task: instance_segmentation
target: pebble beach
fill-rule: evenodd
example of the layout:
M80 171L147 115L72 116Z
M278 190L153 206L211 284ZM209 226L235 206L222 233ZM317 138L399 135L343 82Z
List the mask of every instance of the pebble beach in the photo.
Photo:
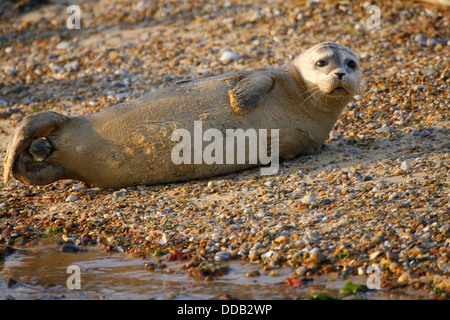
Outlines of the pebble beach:
M348 46L360 56L364 80L359 92L340 117L320 153L282 162L276 175L262 176L258 168L210 179L163 185L146 185L118 190L97 188L70 179L43 186L27 186L13 179L0 187L0 265L16 249L33 247L49 236L60 238L62 254L97 245L107 252L122 252L142 260L143 268L190 276L212 284L229 271L231 262L247 263L251 270L246 276L254 279L279 276L280 270L290 270L284 282L285 286L307 288L319 277L346 279L353 276L369 277L368 267L379 269L382 298L387 299L400 290L419 292L424 299L448 299L450 295L450 21L450 6L413 1L379 1L379 28L375 28L369 1L201 1L129 1L101 0L75 2L81 12L81 29L68 29L68 3L28 1L28 5L19 6L13 1L5 1L0 10L0 152L2 164L12 130L25 116L42 111L54 111L67 115L82 115L102 110L180 81L198 79L233 71L275 68L294 58L302 51L321 41L333 41ZM369 291L365 282L332 298L347 299L367 299ZM304 299L307 295L293 292L288 299ZM178 268L170 267L175 260Z

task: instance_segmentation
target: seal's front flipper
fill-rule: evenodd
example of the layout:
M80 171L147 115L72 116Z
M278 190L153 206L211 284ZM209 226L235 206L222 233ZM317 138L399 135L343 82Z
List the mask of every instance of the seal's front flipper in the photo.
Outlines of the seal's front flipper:
M288 128L286 129L280 129L279 134L279 145L280 147L279 154L282 159L292 159L299 155L306 155L315 153L314 141L311 135L304 131L299 129Z
M269 75L262 72L254 72L247 75L241 75L237 78L237 82L232 89L228 91L231 106L237 114L242 115L247 113L253 110L264 98L268 94L272 88L275 80Z
M41 185L50 183L59 179L63 178L63 169L59 166L46 161L53 151L51 144L45 138L55 134L70 118L54 112L43 112L28 116L17 126L13 133L6 155L4 167L4 181L6 184L11 173L18 180L28 184Z

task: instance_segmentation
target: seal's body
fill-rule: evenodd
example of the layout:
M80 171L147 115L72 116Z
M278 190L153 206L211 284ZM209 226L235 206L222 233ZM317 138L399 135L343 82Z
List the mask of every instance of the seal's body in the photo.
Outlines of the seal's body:
M307 50L294 60L276 69L232 73L173 85L142 96L138 99L117 105L97 113L78 117L68 117L52 112L40 113L26 117L14 132L6 157L4 177L8 181L10 172L20 181L31 184L47 184L60 179L75 179L94 185L106 187L120 187L144 184L166 183L204 178L238 171L255 165L234 163L212 164L201 163L175 164L171 153L177 144L172 135L178 128L194 133L194 123L201 121L203 131L213 128L225 133L227 129L279 129L279 152L281 158L289 158L318 151L344 108L359 88L361 77L357 56L346 47L334 43L326 42Z

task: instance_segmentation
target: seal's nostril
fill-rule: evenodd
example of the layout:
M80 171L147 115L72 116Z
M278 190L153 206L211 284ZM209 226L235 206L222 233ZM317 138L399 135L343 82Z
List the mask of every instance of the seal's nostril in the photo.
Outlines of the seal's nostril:
M339 80L343 79L341 78L346 74L344 73L339 73L339 72L335 74L338 76Z

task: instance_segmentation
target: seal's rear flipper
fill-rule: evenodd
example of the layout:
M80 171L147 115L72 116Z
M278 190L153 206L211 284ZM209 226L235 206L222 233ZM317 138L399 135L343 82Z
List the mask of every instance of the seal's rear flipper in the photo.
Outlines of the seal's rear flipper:
M34 140L33 140L28 150L30 154L34 157L35 161L43 162L53 151L53 149L51 145L46 138L39 138Z
M238 77L238 81L232 89L228 91L228 93L230 100L230 104L237 114L242 115L251 111L260 103L273 87L274 79L268 74L260 72L256 72L248 75L242 75Z
M34 114L26 117L16 128L9 144L5 160L4 171L4 180L5 184L8 182L11 172L15 178L25 183L37 185L47 184L62 178L64 170L59 166L45 161L53 150L49 142L45 139L40 139L47 137L56 133L70 118L54 112L41 112L43 113Z
M28 149L19 154L13 166L12 175L18 180L24 183L34 185L45 185L64 178L64 171L61 166L50 163L43 161L36 161L36 158L28 152Z

